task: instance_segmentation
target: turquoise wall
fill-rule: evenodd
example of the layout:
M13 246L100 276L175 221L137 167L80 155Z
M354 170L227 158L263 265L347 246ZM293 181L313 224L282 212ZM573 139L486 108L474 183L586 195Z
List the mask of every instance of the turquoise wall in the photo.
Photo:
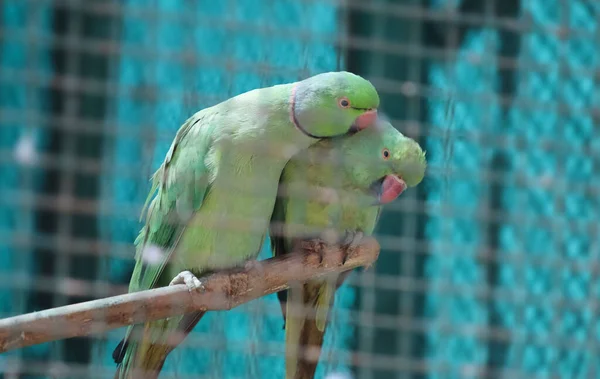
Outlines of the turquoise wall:
M46 117L49 101L46 87L50 81L51 67L49 51L38 44L30 44L30 39L50 32L52 20L51 8L48 1L28 2L17 0L5 0L0 5L0 24L6 37L0 40L0 153L0 240L0 313L3 317L25 312L25 306L27 290L36 284L23 279L31 275L32 265L31 259L36 207L31 201L43 175L37 163L46 140ZM47 345L43 345L0 355L0 369L4 360L24 355L33 358L47 353ZM30 79L36 76L40 81Z
M454 119L450 124L446 118L447 100L430 100L428 116L433 126L426 143L431 165L441 170L427 194L427 205L432 208L424 229L433 254L426 261L425 274L430 283L426 298L424 316L432 325L427 331L425 358L431 359L433 371L428 377L443 378L481 377L484 367L504 377L594 377L598 375L596 327L597 313L591 301L598 296L598 278L591 268L598 259L599 249L591 231L600 216L599 198L589 191L599 185L596 175L600 146L591 108L600 104L600 98L591 73L600 69L600 57L597 53L599 5L583 1L530 0L522 3L520 12L531 19L530 28L521 35L521 47L515 66L517 83L514 101L503 110L498 93L502 80L496 55L505 43L494 29L472 30L467 34L457 59L447 64L434 63L428 75L431 85L448 90L455 102ZM575 30L563 37L554 31L561 24ZM490 252L487 246L495 248L493 265L483 257ZM495 280L489 282L490 270Z
M457 58L443 63L432 58L422 64L428 85L446 90L449 96L426 100L424 140L432 170L423 188L427 208L421 227L428 249L422 259L427 290L414 296L423 297L422 308L415 311L422 317L422 349L409 358L428 363L424 376L435 378L480 377L486 370L502 377L598 377L598 312L594 302L600 289L595 265L600 251L596 237L600 208L596 194L600 149L596 131L598 119L591 110L600 103L595 77L600 67L597 41L600 5L590 1L522 0L519 11L528 26L518 31L520 47L513 63L515 79L513 102L505 102L498 94L508 84L497 56L509 42L499 29L470 27L463 38ZM179 125L195 111L252 88L271 85L346 66L330 39L347 32L335 2L276 0L201 1L169 0L123 0L114 19L119 23L120 51L110 56L111 88L105 120L97 126L104 133L99 225L101 241L110 245L99 280L124 285L128 280L134 254L131 245L140 228L138 216L149 187L148 178L161 162ZM37 272L31 261L37 209L26 201L46 176L44 162L33 160L31 165L14 159L15 148L30 143L42 155L50 128L61 126L47 120L53 71L50 42L30 43L27 38L53 34L53 1L4 0L0 5L0 179L0 314L23 313L30 283L21 277ZM192 376L281 378L283 374L283 333L279 306L274 295L229 311L207 314L187 342L170 356L164 371L181 377ZM326 362L319 366L318 378L331 371L349 371L349 351L356 328L349 313L357 294L347 285L338 294L335 324L327 335ZM85 377L106 377L116 368L109 356L125 331L121 329L96 338L93 355L96 366L85 366ZM0 375L7 360L17 357L39 362L53 357L51 343L0 356ZM385 61L383 79L390 78L399 57ZM460 7L461 1L431 0L432 7ZM448 123L448 97L452 98L453 120ZM571 33L557 33L559 24L572 28ZM363 49L362 59L370 63L371 50ZM269 257L266 245L260 258Z

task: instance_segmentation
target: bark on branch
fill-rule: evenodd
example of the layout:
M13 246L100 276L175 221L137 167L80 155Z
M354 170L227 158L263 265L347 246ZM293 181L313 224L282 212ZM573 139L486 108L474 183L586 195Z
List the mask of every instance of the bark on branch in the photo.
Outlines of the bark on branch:
M366 237L361 244L351 251L345 264L341 265L343 253L338 247L326 247L321 263L320 255L314 249L315 244L309 241L302 243L295 253L258 262L244 269L219 272L201 279L207 291L190 293L185 285L177 285L95 300L17 316L0 320L0 353L19 348L51 341L99 333L131 324L160 319L197 310L228 310L257 298L288 288L290 282L302 282L332 272L342 272L361 266L370 266L379 256L379 245L374 238Z

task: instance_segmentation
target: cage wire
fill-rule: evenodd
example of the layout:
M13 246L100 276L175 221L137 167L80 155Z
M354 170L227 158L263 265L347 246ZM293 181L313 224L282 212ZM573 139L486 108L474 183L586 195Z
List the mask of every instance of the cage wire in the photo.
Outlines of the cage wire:
M0 313L4 317L125 293L134 265L134 241L140 231L139 214L150 187L149 178L163 160L177 129L194 112L254 88L295 81L321 72L345 69L369 78L379 91L382 110L402 133L417 140L427 152L428 168L425 180L383 210L375 235L382 249L375 267L354 271L337 292L316 378L600 378L598 355L598 218L599 116L600 2L593 0L384 0L374 1L299 0L155 1L115 0L5 0L0 3L0 234ZM284 334L280 307L274 293L226 312L209 312L184 342L168 356L161 378L280 378L284 376ZM111 353L126 331L122 328L107 333L51 342L1 354L0 375L5 378L106 378L115 374ZM265 188L258 178L238 188L259 199ZM260 154L280 154L282 146L259 146ZM271 256L267 238L259 256L262 260Z

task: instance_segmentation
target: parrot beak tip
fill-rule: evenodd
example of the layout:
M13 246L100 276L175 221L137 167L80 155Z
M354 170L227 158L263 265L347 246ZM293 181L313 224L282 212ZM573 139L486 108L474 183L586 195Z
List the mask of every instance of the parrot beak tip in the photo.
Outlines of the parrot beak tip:
M355 120L349 131L355 130L355 132L368 128L376 122L378 115L377 109L369 109L359 116Z

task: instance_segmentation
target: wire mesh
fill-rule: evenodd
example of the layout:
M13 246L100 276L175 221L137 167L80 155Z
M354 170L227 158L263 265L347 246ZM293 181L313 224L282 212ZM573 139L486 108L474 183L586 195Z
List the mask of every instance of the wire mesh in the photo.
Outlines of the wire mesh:
M600 377L598 365L598 226L598 141L600 56L598 52L600 4L597 0L431 0L299 0L155 1L115 0L5 0L0 3L0 229L0 314L4 317L126 292L134 261L133 243L140 230L139 216L150 187L149 178L163 160L177 129L194 112L251 89L295 81L320 72L346 69L370 79L380 93L382 110L402 133L417 140L427 152L428 168L424 182L384 208L375 235L383 248L376 267L355 271L338 291L316 378L465 378ZM169 355L161 377L276 378L284 377L284 336L281 313L275 294L228 311L208 313L181 346ZM116 369L110 355L125 331L120 329L108 333L38 345L0 355L0 374L7 378L78 378L111 377ZM230 187L258 199L266 193L261 177ZM281 153L282 146L260 146L260 155ZM263 260L271 255L267 239L258 257Z

